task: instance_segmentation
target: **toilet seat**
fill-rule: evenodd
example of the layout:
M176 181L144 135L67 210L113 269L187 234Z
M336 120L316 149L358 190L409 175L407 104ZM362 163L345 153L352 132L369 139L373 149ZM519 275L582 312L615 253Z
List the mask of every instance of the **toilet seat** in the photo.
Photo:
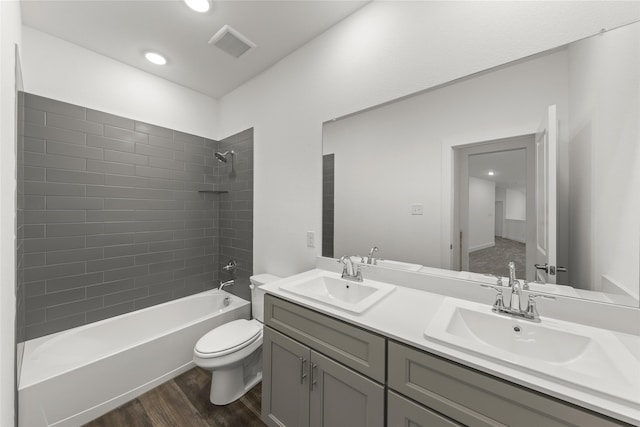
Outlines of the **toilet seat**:
M237 351L249 345L259 339L262 335L262 324L255 320L240 319L222 325L210 331L198 340L195 346L195 353L202 358L214 358L223 356Z

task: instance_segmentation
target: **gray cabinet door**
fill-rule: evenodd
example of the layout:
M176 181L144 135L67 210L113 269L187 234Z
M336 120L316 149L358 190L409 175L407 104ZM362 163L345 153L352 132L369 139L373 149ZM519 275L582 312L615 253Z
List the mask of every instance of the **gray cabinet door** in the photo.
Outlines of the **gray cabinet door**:
M309 372L310 352L309 348L275 331L268 327L264 327L263 350L262 419L268 426L277 427L309 427Z
M311 382L310 405L310 427L384 427L384 388L380 385L328 358L312 350L311 355L311 367L310 378Z

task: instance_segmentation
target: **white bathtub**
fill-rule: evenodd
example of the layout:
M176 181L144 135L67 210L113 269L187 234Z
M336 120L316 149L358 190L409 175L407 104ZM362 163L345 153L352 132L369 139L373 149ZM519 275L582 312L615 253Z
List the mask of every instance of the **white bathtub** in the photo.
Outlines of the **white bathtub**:
M195 366L192 361L194 345L199 338L212 328L236 319L250 317L250 303L223 291L212 290L58 333L25 342L19 385L19 426L24 427L57 426L79 426L117 407L165 381ZM230 297L230 304L225 307L223 300Z

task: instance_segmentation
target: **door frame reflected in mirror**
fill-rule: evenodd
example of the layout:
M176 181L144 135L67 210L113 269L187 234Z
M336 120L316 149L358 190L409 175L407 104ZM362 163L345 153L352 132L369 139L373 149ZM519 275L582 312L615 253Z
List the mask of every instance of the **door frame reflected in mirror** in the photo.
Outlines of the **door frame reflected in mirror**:
M469 204L469 162L474 156L518 150L524 150L525 162L525 169L523 173L525 179L526 195L525 231L526 249L526 261L524 274L518 276L530 281L535 280L535 271L533 266L535 258L535 231L536 220L535 197L535 160L534 149L535 135L531 134L505 138L498 140L484 141L466 145L452 147L454 162L454 173L452 174L454 191L454 206L450 215L453 222L451 238L452 245L451 266L457 266L457 271L468 271L485 274L498 274L505 277L508 275L507 260L498 266L492 271L476 271L470 269L469 256L471 249L469 235L471 214Z

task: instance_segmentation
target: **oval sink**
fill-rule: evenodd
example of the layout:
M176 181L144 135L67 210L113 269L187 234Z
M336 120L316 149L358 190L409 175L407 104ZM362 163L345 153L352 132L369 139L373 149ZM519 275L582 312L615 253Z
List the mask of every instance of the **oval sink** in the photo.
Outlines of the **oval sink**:
M361 313L383 298L396 288L394 285L365 279L363 282L357 282L349 281L326 275L320 275L320 276L309 279L303 281L290 283L280 286L281 290L320 302L335 307L356 313Z

